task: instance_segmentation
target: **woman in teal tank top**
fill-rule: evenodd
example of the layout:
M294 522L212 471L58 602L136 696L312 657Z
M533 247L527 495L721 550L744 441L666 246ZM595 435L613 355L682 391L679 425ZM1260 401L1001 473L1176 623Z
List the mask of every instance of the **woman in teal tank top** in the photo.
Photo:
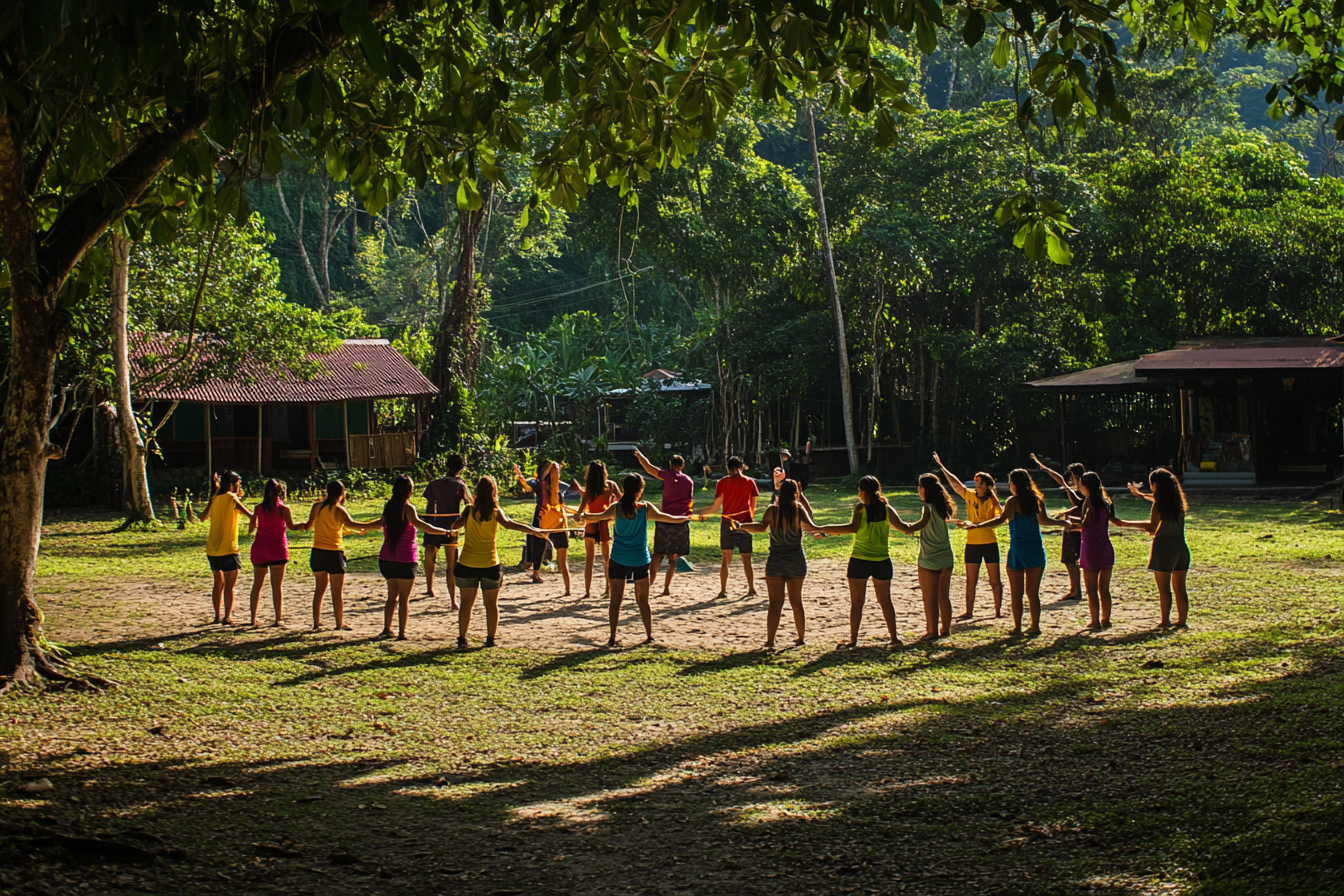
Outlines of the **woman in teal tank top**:
M653 643L651 609L649 600L651 559L648 546L647 524L649 520L676 524L688 522L692 517L669 515L641 500L644 488L644 477L633 473L624 477L621 500L600 513L576 513L573 518L576 522L588 524L612 521L612 542L608 572L610 595L609 614L610 636L606 646L611 649L620 645L616 635L626 582L631 579L634 583L635 597L646 634L645 644Z
M1050 517L1046 511L1043 496L1026 469L1018 468L1009 473L1011 495L998 518L974 524L959 522L958 526L963 529L992 528L1009 523L1010 543L1007 561L1011 608L1014 624L1009 636L1022 635L1023 596L1025 592L1030 614L1030 626L1025 634L1040 635L1040 585L1046 563L1046 558L1040 526L1065 526L1065 520Z
M920 476L918 483L918 493L922 504L921 515L918 522L896 526L907 534L916 535L920 541L917 567L926 624L925 639L949 636L951 630L952 612L950 597L950 588L954 559L950 541L948 521L954 514L950 497L935 474L927 473Z
M850 639L837 645L841 649L856 648L868 582L870 578L889 633L891 646L898 647L902 644L897 632L896 618L890 595L893 570L888 548L889 530L903 525L883 494L879 480L873 476L863 476L859 482L858 491L859 503L855 506L850 523L818 526L817 532L837 535L852 534L854 538L847 571L847 580L850 597Z

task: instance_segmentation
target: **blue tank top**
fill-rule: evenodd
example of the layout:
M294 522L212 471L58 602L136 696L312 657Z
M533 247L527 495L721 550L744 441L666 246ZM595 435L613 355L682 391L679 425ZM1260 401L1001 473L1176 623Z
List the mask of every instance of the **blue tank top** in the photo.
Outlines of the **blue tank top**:
M618 506L613 523L613 532L610 559L614 563L629 567L638 567L648 565L651 561L647 537L647 507L640 506L633 519L625 518Z
M1046 556L1039 522L1036 516L1029 516L1019 512L1008 521L1010 540L1008 569L1028 569L1046 566Z

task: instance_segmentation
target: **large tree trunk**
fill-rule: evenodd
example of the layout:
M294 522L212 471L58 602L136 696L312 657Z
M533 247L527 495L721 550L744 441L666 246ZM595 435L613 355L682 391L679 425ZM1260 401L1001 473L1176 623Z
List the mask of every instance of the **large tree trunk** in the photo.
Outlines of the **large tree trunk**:
M476 211L459 211L459 250L456 277L447 307L436 331L431 378L440 390L435 402L430 444L439 450L456 448L460 442L467 393L473 387L480 361L479 316L475 268L477 242L494 187L486 180L480 188L482 203Z
M127 500L129 504L128 522L155 520L147 479L145 443L135 418L131 387L128 326L129 311L128 302L129 240L114 232L109 235L112 252L110 325L112 340L118 425L120 429L124 476L127 487Z
M844 436L851 475L858 470L858 457L854 434L853 417L853 399L844 318L838 292L838 286L828 227L817 145L814 112L810 100L807 104L807 116L810 151L815 183L815 198L819 224L819 233L825 273L825 283L836 326Z

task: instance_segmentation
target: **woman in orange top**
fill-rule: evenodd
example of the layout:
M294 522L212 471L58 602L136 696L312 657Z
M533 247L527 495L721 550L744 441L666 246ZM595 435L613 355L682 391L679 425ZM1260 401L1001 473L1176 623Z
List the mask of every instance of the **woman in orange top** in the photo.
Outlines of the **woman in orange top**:
M314 532L313 546L310 557L310 566L315 578L315 592L313 602L313 631L321 630L320 619L323 595L330 583L336 629L340 631L352 630L344 623L343 608L343 586L346 569L346 560L343 548L343 535L348 531L360 533L382 527L381 518L365 523L354 520L344 506L347 491L341 481L333 480L328 483L326 499L313 505L306 527Z
M585 485L579 507L579 513L601 514L615 500L620 500L620 491L616 484L608 479L606 466L601 461L591 461L587 468ZM586 524L584 528L585 562L584 580L585 584L585 598L591 597L591 585L596 549L600 544L604 571L609 564L610 545L611 539L609 521Z
M231 617L235 599L235 587L241 564L238 542L237 524L240 516L253 520L253 515L241 501L242 490L240 478L236 472L228 471L222 475L214 474L215 491L207 512L210 528L207 538L207 557L213 576L212 600L214 612L214 624L234 625Z

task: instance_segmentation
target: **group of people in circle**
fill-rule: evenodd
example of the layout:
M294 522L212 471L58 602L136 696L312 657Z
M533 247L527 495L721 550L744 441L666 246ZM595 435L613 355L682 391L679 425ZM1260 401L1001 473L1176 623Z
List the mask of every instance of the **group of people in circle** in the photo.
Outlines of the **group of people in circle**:
M1164 467L1151 471L1148 491L1131 481L1129 492L1152 503L1148 520L1121 520L1099 475L1077 464L1069 465L1068 478L1030 457L1061 486L1070 506L1051 516L1041 491L1026 468L1010 471L1008 500L1000 502L995 478L981 471L966 485L932 455L940 471L967 511L959 520L953 498L935 472L918 477L919 517L907 521L888 501L876 476L862 476L849 522L817 524L803 484L788 475L788 456L773 474L773 496L758 520L755 511L760 491L739 457L731 457L706 511L692 513L694 486L679 455L660 468L636 451L637 461L663 485L661 508L644 501L645 476L630 472L617 487L600 460L589 463L584 483L563 484L558 460L541 464L534 480L514 475L537 499L531 524L511 519L500 506L496 479L483 474L471 489L462 477L464 458L450 457L447 474L425 486L423 515L412 503L412 478L398 475L379 518L359 522L345 509L345 485L331 480L325 499L312 505L306 522L297 523L279 480L268 480L262 501L250 510L242 501L241 479L231 471L217 476L208 514L207 556L214 578L212 597L216 623L233 624L234 588L242 566L238 543L238 519L246 517L255 536L249 552L254 571L250 624L256 627L260 595L269 576L277 626L283 621L283 584L290 531L311 530L315 534L309 562L314 575L313 630L321 629L323 599L330 588L336 628L344 631L345 534L382 530L378 569L388 584L381 637L405 638L411 592L421 558L414 530L422 531L427 594L433 597L438 553L443 550L451 609L458 611L458 647L465 647L478 593L486 611L486 647L495 646L504 574L497 541L501 527L527 535L522 566L539 582L548 549L554 551L569 595L568 534L582 526L585 549L585 596L591 596L596 555L600 552L609 600L609 647L617 647L622 603L630 585L648 644L654 641L650 592L664 559L669 560L662 595L669 594L678 558L690 553L689 523L720 517L720 598L726 597L733 552L742 558L750 596L756 595L751 560L754 534L768 535L766 648L773 648L786 601L790 608L798 646L806 642L806 614L801 594L808 570L803 534L853 537L846 573L850 596L849 636L838 648L856 647L870 581L893 647L902 645L890 591L894 573L888 541L892 529L918 539L917 573L925 624L921 641L951 634L952 528L965 530L965 620L972 617L981 566L985 568L996 617L1003 616L1001 566L1006 566L1013 637L1040 635L1042 578L1047 562L1042 527L1063 527L1061 560L1070 572L1070 601L1087 597L1090 631L1111 627L1112 526L1144 530L1153 538L1148 569L1155 574L1162 628L1186 626L1189 603L1186 582L1191 557L1183 533L1188 504L1177 477ZM996 527L1009 529L1009 548L1002 563ZM566 491L580 494L576 510L564 505ZM651 550L647 522L656 524Z

